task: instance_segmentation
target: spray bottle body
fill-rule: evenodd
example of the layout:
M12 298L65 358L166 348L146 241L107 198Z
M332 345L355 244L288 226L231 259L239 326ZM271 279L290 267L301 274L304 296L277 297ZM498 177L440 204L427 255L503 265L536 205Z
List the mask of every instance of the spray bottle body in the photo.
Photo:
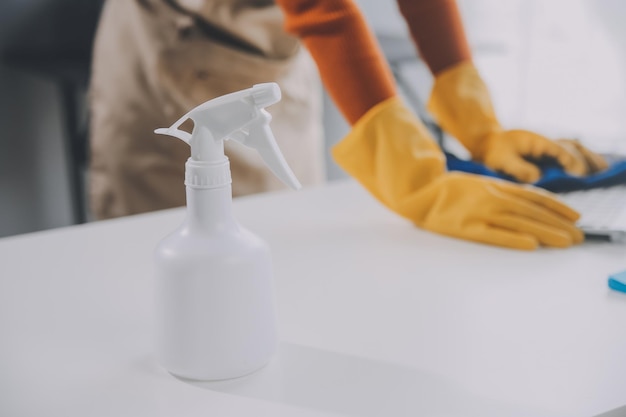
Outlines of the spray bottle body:
M239 377L259 369L271 359L277 343L273 294L271 257L267 243L237 223L232 214L231 188L229 184L218 188L199 189L187 186L187 215L183 224L174 232L160 242L156 249L157 356L160 362L168 371L178 376L199 380L215 380Z

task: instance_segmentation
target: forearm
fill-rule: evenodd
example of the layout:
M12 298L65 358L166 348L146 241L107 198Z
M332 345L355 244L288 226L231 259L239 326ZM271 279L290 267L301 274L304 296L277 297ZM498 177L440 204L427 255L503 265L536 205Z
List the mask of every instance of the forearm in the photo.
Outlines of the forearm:
M466 37L459 9L455 0L397 0L399 8L409 27L411 35L422 57L434 75L463 61L471 60L471 52Z
M299 37L316 62L323 82L329 94L344 116L351 125L357 122L366 112L377 104L396 95L395 85L392 74L373 34L367 25L361 12L352 0L278 0L277 2L285 12L286 18L285 26L287 31Z

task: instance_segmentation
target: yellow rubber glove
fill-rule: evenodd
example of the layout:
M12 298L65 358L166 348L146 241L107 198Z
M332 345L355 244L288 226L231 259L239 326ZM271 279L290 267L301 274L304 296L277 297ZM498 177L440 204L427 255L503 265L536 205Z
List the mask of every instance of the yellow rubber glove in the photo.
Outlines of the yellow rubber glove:
M429 110L443 129L456 138L469 150L473 158L495 171L503 172L512 176L522 182L533 183L540 179L541 171L533 162L548 157L558 161L565 171L572 175L580 176L591 174L608 166L602 157L579 145L579 151L535 133L524 130L503 130L496 117L488 90L475 67L469 62L463 62L444 71L436 76L428 106ZM585 152L580 152L581 147Z
M579 158L585 161L588 172L591 173L602 171L608 168L609 166L606 160L602 156L595 153L586 148L576 139L557 139L556 142L563 146Z
M438 233L479 242L513 248L531 250L540 246L567 247L582 241L584 235L574 226L579 214L545 191L532 187L465 173L447 173L443 155L424 126L398 98L392 98L375 106L358 121L347 136L333 148L332 153L336 162L390 209L410 220L419 227Z

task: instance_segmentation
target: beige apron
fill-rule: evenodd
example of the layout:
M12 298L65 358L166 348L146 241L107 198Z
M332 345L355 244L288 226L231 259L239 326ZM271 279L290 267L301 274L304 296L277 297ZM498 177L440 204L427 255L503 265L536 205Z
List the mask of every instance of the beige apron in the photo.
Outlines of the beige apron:
M321 90L315 65L296 39L282 32L282 12L272 2L247 0L108 0L103 10L95 43L90 93L91 164L89 173L91 210L95 217L101 219L185 205L184 164L189 155L189 147L178 139L153 134L155 128L168 126L192 108L209 99L263 82L274 81L282 87L282 101L266 109L274 116L271 125L282 153L304 186L321 182L323 178L323 159ZM285 187L269 171L255 152L228 140L225 149L231 162L234 196L278 189Z

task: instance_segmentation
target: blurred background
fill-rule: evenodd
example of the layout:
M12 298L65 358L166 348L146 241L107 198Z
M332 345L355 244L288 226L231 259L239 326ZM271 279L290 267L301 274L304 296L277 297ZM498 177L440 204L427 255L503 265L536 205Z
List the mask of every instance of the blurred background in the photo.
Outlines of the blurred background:
M89 212L83 200L86 162L87 109L85 100L92 40L102 0L1 0L0 9L0 237L65 226L89 220ZM506 127L525 127L553 137L576 137L595 151L626 153L626 29L622 23L626 14L626 2L619 0L459 0L468 36L474 52L475 61L491 90L500 119ZM427 70L413 55L405 25L393 1L357 0L378 36L408 99L419 111L427 99L432 80ZM328 149L346 133L347 126L330 101L325 99L325 128ZM328 180L344 178L342 171L329 160L327 164ZM455 143L447 138L446 144L454 149Z

